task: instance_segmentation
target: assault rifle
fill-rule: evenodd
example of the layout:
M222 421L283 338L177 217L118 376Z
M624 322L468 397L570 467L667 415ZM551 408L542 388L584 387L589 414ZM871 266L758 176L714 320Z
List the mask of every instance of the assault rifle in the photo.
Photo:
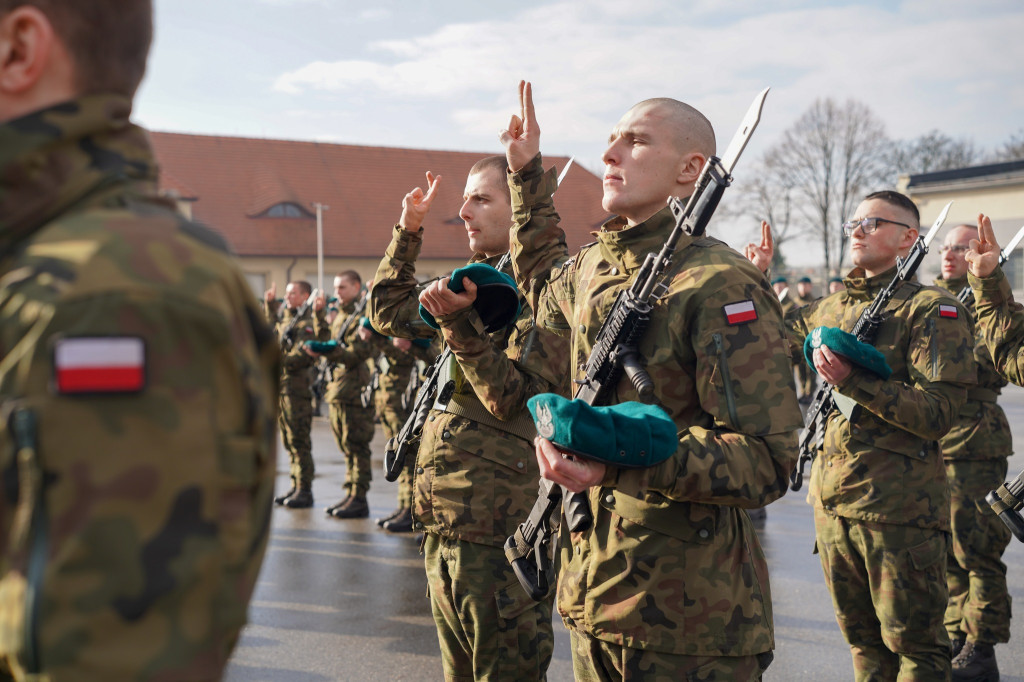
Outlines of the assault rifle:
M1001 267L1010 257L1017 246L1024 237L1024 227L1021 227L1005 248L1001 250L998 263ZM970 285L966 285L957 295L958 300L968 308L973 307L974 301L974 294Z
M297 328L301 320L310 309L316 297L320 295L320 289L314 289L306 299L297 309L293 317L282 331L281 336L281 346L285 352L290 351L294 345Z
M1001 519L1019 541L1024 542L1024 519L1020 512L1024 504L1024 472L1020 472L1015 479L988 493L985 499L992 509Z
M924 237L919 236L905 259L897 258L897 268L894 277L863 312L856 323L852 332L857 339L873 346L883 320L886 307L899 288L915 274L928 250L929 245L935 237L945 220L952 203L948 202L940 213L936 221ZM812 462L824 439L825 421L836 405L831 385L823 381L819 387L805 417L804 430L799 441L799 456L797 464L791 475L790 489L796 491L802 488L804 467Z
M629 379L641 400L648 403L653 397L655 385L643 365L638 346L649 325L654 303L668 291L668 273L677 244L684 233L695 237L703 234L725 190L732 182L732 170L757 126L768 88L756 97L722 158L711 156L706 162L695 184L695 189L686 203L674 198L667 200L677 223L659 252L648 254L632 286L620 292L599 331L574 397L593 405L603 405L610 401L623 373ZM539 497L528 517L505 543L505 552L520 582L533 599L540 600L549 590L551 573L550 544L553 533L551 517L563 501L564 489L545 479L541 479ZM592 519L587 499L583 492L571 495L564 509L569 529L574 532L585 529Z

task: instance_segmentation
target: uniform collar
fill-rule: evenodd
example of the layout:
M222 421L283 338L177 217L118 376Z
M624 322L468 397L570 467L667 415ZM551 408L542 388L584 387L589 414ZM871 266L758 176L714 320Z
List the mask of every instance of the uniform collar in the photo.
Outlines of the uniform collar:
M668 205L648 219L631 227L626 225L626 220L620 216L607 221L596 235L604 257L608 261L623 267L628 272L639 268L643 263L648 253L660 250L677 221ZM681 251L694 241L693 237L684 233L677 244L676 250Z
M947 280L940 277L935 280L934 284L939 287L956 295L964 288L969 285L966 274L964 277Z
M139 192L155 193L157 171L145 131L129 122L131 99L110 95L91 95L38 111L0 125L0 253L4 252L71 206L111 184L127 180L143 183Z
M862 268L857 267L850 271L844 279L846 290L853 299L864 298L873 298L876 293L892 281L896 273L896 264L892 268L872 277L868 278ZM909 280L916 281L916 275Z

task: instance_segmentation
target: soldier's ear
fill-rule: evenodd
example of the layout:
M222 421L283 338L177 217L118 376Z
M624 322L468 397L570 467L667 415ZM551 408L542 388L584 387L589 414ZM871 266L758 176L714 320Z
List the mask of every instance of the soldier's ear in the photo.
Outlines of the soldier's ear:
M680 169L677 178L677 183L684 186L692 187L698 177L706 161L706 157L699 152L691 152L684 155L680 160Z
M10 95L20 95L27 92L37 85L44 75L54 52L56 41L54 30L47 16L37 8L25 5L17 8L9 12L0 19L0 91Z

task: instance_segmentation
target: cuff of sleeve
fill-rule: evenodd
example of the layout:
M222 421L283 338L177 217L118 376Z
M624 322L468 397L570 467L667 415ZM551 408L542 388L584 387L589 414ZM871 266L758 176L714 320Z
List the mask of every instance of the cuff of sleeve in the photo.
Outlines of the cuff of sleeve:
M386 254L391 259L408 263L414 263L418 257L422 246L422 240L423 230L422 228L417 232L410 233L400 226L396 224L393 231L392 240L387 249Z
M554 168L545 171L542 164L542 157L540 153L518 172L509 172L509 185L513 200L513 206L519 205L529 207L551 196L557 187L557 175Z
M472 305L452 313L435 317L446 338L462 339L486 335L482 320Z
M850 398L859 404L868 407L879 393L884 382L880 377L871 372L854 367L850 374L841 382L835 386L839 393Z
M979 278L968 272L968 281L973 290L984 293L984 298L996 305L1000 305L1007 302L1012 299L1012 291L1001 267L997 267L988 277L983 278Z

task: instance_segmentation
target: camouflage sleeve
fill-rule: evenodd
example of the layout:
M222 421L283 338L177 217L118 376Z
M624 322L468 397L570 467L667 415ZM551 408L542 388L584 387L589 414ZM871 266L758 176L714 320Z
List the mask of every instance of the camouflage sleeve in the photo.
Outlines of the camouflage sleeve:
M988 278L977 278L969 273L968 278L975 294L977 324L979 335L990 352L996 369L1000 375L1017 385L1024 385L1024 307L1014 301L1011 288L1001 268L997 268Z
M379 344L373 341L364 341L356 337L349 346L339 346L333 351L323 354L329 362L341 364L351 369L361 363L376 357L380 352L380 348Z
M568 355L568 339L552 336L534 327L529 310L520 315L506 349L502 350L485 331L483 323L475 309L471 307L438 318L445 341L455 356L479 400L494 416L504 420L511 420L525 409L527 400L534 395L558 389L562 377L568 374L559 367ZM541 356L553 357L557 361L545 361ZM530 361L530 355L536 356L536 361ZM526 361L527 365L520 364L520 360Z
M275 299L275 300L268 302L264 300L263 305L264 318L268 325L272 328L277 324L279 316L279 310L280 302Z
M968 314L959 302L946 297L935 297L914 308L910 329L909 352L906 362L909 381L892 378L885 380L866 370L855 368L850 375L834 387L838 393L851 398L868 411L889 424L927 440L938 440L949 430L966 399L967 387L976 384L976 366ZM954 305L960 310L957 318L947 318L940 315L940 303L945 306Z
M804 361L804 353L803 348L805 340L812 330L811 321L810 323L812 306L798 307L792 307L784 313L789 351L795 365L796 361Z
M797 430L803 424L798 406L780 304L759 272L751 266L750 277L731 276L729 282L710 281L703 289L709 293L697 306L693 317L673 326L673 347L692 346L696 361L694 381L702 410L713 418L709 427L692 425L681 430L677 455L650 470L619 471L617 487L649 486L673 500L695 501L749 508L760 507L782 496L787 490L789 476L797 457ZM746 301L752 301L757 316L752 320L730 324L724 308Z
M396 224L391 242L374 276L374 283L368 294L367 314L374 328L383 334L403 338L434 338L437 332L420 319L418 295L425 285L419 284L415 277L415 264L422 246L422 231L411 234Z
M326 307L319 310L313 310L313 322L314 336L317 341L328 341L331 337L331 330L326 318Z
M557 187L557 177L554 168L544 172L541 155L539 154L518 173L510 173L508 178L513 212L513 226L511 236L511 251L514 274L517 284L524 293L532 309L537 310L540 295L553 270L569 258L564 232L559 226L560 219L554 207L552 196Z

